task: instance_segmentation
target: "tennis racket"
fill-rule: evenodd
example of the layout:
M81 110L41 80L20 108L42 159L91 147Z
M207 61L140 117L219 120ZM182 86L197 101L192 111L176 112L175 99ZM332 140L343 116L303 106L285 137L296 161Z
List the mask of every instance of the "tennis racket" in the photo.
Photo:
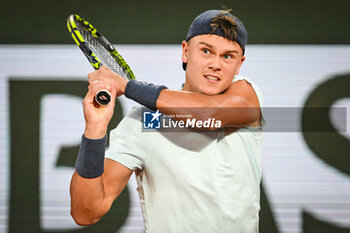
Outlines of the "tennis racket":
M87 58L95 70L99 69L103 65L125 78L130 80L136 78L128 65L122 57L117 51L112 44L87 21L78 15L74 14L68 17L67 22L67 26L70 33L73 39ZM106 105L110 102L111 98L111 94L106 90L102 89L97 92L95 96L95 100L98 104L102 105Z

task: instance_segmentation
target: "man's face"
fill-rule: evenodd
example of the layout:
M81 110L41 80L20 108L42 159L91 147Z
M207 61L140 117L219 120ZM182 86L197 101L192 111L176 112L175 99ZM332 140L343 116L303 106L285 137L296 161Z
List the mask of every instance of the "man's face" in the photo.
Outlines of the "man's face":
M216 95L226 90L230 86L235 75L239 73L239 69L245 58L242 49L237 43L217 35L207 34L193 37L189 42L183 41L182 46L183 50L182 61L187 64L186 73L186 81L182 90L186 91L197 92L209 95Z

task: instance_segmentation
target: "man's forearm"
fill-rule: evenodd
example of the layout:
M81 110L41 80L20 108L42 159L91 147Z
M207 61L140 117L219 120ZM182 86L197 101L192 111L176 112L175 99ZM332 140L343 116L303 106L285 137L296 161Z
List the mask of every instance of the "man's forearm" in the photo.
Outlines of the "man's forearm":
M101 139L100 130L88 130L89 126L85 131L85 135L82 136L82 140L76 164L76 170L73 175L71 182L71 214L78 225L89 225L98 221L104 214L103 208L106 196L103 183L104 161L104 155L107 137L106 132L102 132L104 135ZM98 137L95 139L87 138L86 135L93 138ZM103 130L104 127L97 127Z
M259 103L254 91L250 85L243 83L232 85L226 90L223 93L215 95L207 95L195 92L167 90L164 86L151 85L133 80L127 84L125 92L126 97L130 98L139 103L153 110L159 109L164 114L174 116L173 118L177 120L183 120L183 117L178 117L178 115L186 115L190 116L189 118L200 120L215 119L222 122L222 126L237 127L244 127L258 120L260 116L260 112ZM135 94L137 93L144 93L141 95Z
M243 98L239 96L224 94L213 95L211 96L198 93L178 91L168 90L163 90L160 94L157 100L157 108L164 114L174 116L174 119L179 120L183 120L182 118L177 116L185 116L188 118L194 118L198 120L216 119L221 121L223 126L239 127L248 125L256 120L260 113L259 108L253 107Z

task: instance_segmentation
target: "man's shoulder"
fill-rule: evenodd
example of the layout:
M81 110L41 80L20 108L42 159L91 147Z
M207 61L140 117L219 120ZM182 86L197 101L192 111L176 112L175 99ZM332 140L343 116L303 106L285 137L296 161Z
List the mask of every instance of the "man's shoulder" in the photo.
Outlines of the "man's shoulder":
M127 133L135 133L139 134L143 132L143 130L142 129L145 117L145 114L151 114L156 111L154 111L150 109L140 105L137 105L132 108L129 113L127 113L119 123L115 130L118 132Z
M134 131L137 132L141 126L142 114L142 106L136 106L132 108L129 113L126 114L119 123L116 128L112 130L113 133L122 134L129 134Z
M142 119L140 118L144 107L140 105L137 105L133 107L132 108L129 113L128 112L124 118L128 118L126 117L130 118L137 119Z

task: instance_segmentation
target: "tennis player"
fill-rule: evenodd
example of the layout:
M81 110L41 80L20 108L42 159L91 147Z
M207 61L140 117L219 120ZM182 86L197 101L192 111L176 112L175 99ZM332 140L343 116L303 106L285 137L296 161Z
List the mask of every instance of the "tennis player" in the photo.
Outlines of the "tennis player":
M226 232L252 233L258 232L261 170L262 124L263 119L261 113L262 98L259 89L250 79L237 75L245 59L244 53L247 41L247 31L240 20L227 11L209 10L196 17L190 26L186 39L182 43L182 60L186 78L181 91L168 90L165 86L150 84L133 80L128 81L105 67L89 74L89 89L83 102L86 125L74 173L71 182L71 214L78 225L88 225L96 223L110 208L112 204L127 184L132 173L136 174L139 196L144 218L145 231L155 233L173 232L179 233L202 232L209 233ZM176 109L182 108L195 118L214 118L222 122L221 129L215 130L211 127L202 131L187 129L178 132L156 131L147 132L142 129L142 107L135 107L110 134L110 147L105 152L107 127L113 114L115 99L107 106L97 106L94 101L95 93L101 89L108 89L114 97L123 95L152 110L158 109L165 114L176 114ZM195 109L213 109L214 111L195 111Z

